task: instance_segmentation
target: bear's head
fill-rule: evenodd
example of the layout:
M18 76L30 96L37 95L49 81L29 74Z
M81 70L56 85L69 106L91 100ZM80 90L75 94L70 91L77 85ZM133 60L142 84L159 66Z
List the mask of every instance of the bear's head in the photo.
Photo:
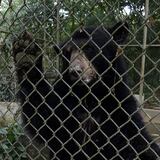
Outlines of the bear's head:
M76 30L71 37L71 38L66 41L59 46L54 48L58 54L59 54L62 59L63 69L62 68L62 73L63 77L67 77L68 78L73 82L82 82L88 84L101 77L102 78L112 66L113 61L116 59L119 48L118 44L123 44L127 38L128 34L128 24L126 23L120 22L111 28L106 28L102 26L98 27L87 27Z

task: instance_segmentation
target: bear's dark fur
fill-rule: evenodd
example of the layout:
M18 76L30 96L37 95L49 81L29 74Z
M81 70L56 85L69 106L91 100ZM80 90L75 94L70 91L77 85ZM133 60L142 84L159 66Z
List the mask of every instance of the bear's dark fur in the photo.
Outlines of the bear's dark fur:
M20 86L19 95L22 107L22 115L24 127L31 136L32 140L36 140L40 143L45 143L50 149L52 153L51 158L55 160L86 160L90 159L95 160L132 160L136 159L145 160L153 160L160 159L160 150L157 144L151 138L145 128L144 123L139 112L138 105L128 86L128 79L125 65L122 53L117 44L121 44L126 40L128 33L128 24L119 22L113 28L95 27L82 28L74 32L71 39L54 48L62 59L63 67L60 77L55 82L52 87L44 76L42 62L42 52L40 48L33 39L31 33L25 32L19 36L18 40L13 43L13 54L15 62L18 80Z

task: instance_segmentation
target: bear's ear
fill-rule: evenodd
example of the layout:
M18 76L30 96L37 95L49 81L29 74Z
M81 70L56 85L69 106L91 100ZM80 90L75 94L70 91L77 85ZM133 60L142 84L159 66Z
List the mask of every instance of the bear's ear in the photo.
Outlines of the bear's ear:
M118 22L116 25L109 29L109 31L112 35L114 40L119 44L123 44L126 40L128 36L129 31L128 33L128 31L129 27L127 22Z

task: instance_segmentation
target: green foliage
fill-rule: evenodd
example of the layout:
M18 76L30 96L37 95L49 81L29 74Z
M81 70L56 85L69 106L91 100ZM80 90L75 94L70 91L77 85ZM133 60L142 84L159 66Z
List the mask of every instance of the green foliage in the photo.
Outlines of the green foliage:
M21 142L18 141L19 137L23 135L21 128L16 124L6 127L4 127L0 128L0 159L3 160L27 160L26 154L25 153L25 149L21 143Z
M11 102L15 97L15 86L12 85L14 84L12 79L14 79L10 77L6 74L1 74L2 76L0 78L0 101L2 102L6 101Z

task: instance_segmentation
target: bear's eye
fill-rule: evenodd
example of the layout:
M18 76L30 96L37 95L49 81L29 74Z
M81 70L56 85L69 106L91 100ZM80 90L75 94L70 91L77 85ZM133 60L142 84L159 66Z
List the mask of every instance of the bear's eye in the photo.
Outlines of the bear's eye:
M93 48L91 47L86 47L84 50L88 53L92 53L93 52Z
M66 57L64 58L67 59L69 61L71 56L71 52L67 51L68 50L63 50L62 53L62 57Z

